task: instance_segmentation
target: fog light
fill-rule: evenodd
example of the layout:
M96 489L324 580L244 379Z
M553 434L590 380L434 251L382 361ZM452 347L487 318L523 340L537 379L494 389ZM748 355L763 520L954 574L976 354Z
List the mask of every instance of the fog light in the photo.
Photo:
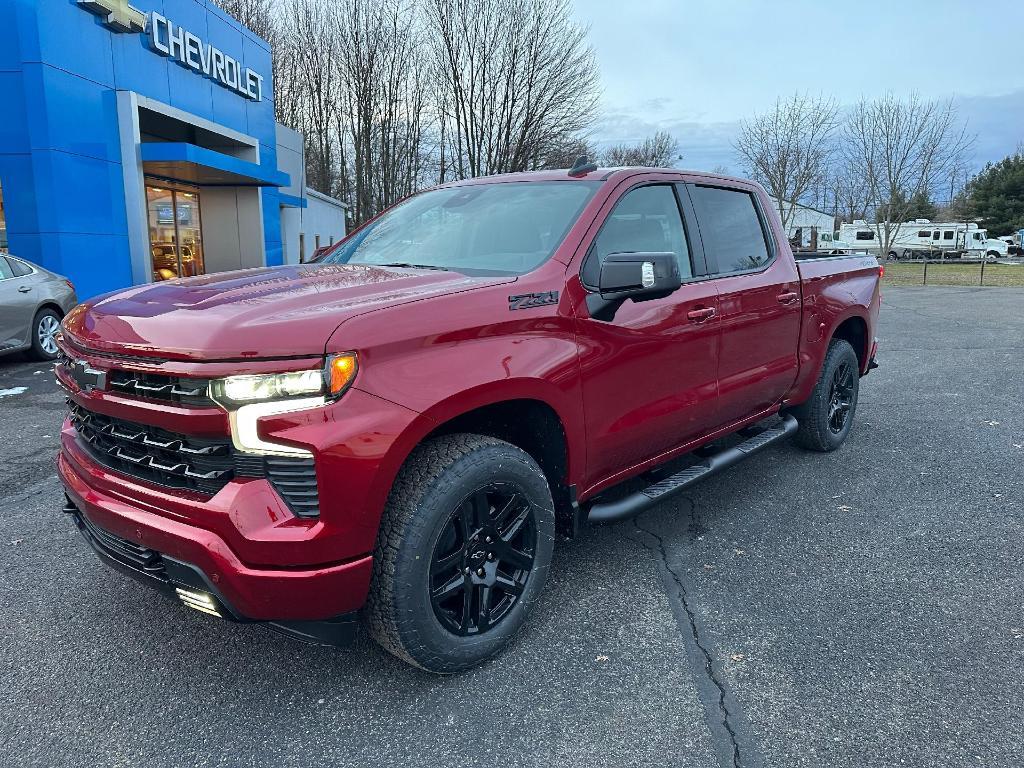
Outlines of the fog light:
M213 597L207 593L179 588L175 588L176 593L184 605L204 613L223 618L217 609L217 604Z

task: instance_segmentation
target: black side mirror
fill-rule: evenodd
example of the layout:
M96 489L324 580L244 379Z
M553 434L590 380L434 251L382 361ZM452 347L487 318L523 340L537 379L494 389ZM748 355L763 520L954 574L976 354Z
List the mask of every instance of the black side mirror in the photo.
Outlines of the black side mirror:
M602 262L599 280L599 290L602 297L607 299L632 298L636 301L665 297L681 287L681 279L675 254L667 252L610 253Z
M602 262L598 285L599 294L589 294L587 302L591 317L602 320L613 319L616 310L625 299L629 298L636 302L666 297L681 287L681 279L676 254L669 252L628 252L608 254Z

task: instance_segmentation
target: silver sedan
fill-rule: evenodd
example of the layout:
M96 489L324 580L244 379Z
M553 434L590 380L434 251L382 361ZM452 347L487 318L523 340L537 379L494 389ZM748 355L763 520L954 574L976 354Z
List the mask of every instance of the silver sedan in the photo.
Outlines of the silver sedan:
M57 355L56 337L60 329L60 321L77 302L74 286L69 280L29 262L0 253L0 355L27 349L39 360L53 360Z

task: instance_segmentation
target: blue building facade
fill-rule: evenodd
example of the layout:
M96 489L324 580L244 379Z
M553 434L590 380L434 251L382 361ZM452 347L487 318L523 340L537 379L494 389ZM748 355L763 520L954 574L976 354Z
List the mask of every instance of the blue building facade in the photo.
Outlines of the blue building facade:
M270 46L207 0L56 0L3 0L0 4L0 94L8 108L0 121L0 196L8 251L71 278L83 298L138 283L234 268L282 264L282 208L305 206L304 188L278 167L278 127L275 123Z

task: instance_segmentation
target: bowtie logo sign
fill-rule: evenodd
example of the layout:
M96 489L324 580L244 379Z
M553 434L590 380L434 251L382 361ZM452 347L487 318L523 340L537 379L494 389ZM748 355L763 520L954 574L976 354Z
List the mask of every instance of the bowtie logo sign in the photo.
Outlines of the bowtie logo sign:
M146 14L130 5L127 0L78 0L79 6L103 18L105 25L117 32L143 32L146 27Z

